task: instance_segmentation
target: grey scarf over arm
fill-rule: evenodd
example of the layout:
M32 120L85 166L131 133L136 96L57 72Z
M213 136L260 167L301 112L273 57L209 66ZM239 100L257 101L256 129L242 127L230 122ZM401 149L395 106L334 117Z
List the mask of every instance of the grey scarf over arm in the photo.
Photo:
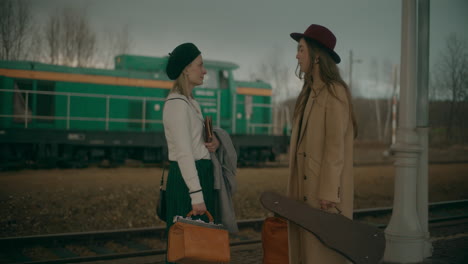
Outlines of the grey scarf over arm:
M218 190L219 196L219 204L222 224L227 228L230 233L234 233L238 232L238 228L232 200L232 196L236 191L237 187L237 183L235 178L237 166L237 155L229 134L224 130L220 128L214 128L213 130L217 137L220 143L220 145L215 153L210 153L214 172L214 188Z

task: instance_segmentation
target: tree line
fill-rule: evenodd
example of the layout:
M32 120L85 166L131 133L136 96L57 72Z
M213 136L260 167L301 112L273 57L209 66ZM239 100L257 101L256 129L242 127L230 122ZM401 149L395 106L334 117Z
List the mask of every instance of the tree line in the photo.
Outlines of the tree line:
M445 39L446 43L443 49L436 55L434 64L430 66L429 79L429 103L428 107L429 117L429 144L437 145L468 144L468 46L466 40L451 32ZM399 92L398 65L393 65L388 61L379 62L374 59L370 64L371 68L368 79L377 86L383 82L387 92L379 98L371 98L353 97L354 110L359 127L358 141L383 143L390 144L392 137L392 115L393 101L395 97L397 115L398 119L398 96ZM275 94L281 94L286 89L290 89L285 78L274 78L270 76L285 76L286 68L276 65L264 63L259 74L266 80L271 81ZM285 107L289 109L289 113L293 113L295 98L291 98L282 102L279 107ZM363 83L357 79L352 89L358 89ZM286 119L282 118L280 122Z
M129 52L131 48L130 34L128 26L123 26L119 32L108 31L99 35L90 24L86 9L66 7L62 9L55 9L42 24L34 15L30 7L30 2L26 0L0 0L0 60L28 60L75 67L87 67L112 68L114 56Z

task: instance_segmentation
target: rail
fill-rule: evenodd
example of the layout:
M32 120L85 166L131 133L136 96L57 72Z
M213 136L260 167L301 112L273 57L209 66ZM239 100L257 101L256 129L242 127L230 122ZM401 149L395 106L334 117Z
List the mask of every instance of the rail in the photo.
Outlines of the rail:
M127 229L123 230L44 235L20 237L0 238L0 255L9 255L13 263L70 263L121 259L148 256L160 256L165 254L165 242L164 238L165 227L161 226L160 227ZM446 201L445 202L431 203L428 207L433 216L429 218L430 228L443 228L447 226L462 225L466 225L468 220L468 215L465 213L468 206L468 200ZM231 237L231 247L261 243L261 229L264 218L258 218L238 221L238 225L241 232ZM131 252L106 252L92 256L80 256L71 252L66 253L67 249L70 244L74 244L85 245L91 248L100 248L96 245L103 245L103 241L115 241L129 248L133 248ZM35 260L23 255L24 249L36 245L40 245L44 248L48 248L59 257L55 259ZM376 208L355 210L354 217L356 221L361 221L368 222L367 217L381 217L392 212L390 207ZM160 241L160 247L154 248L139 244L138 239L142 238L151 239ZM384 228L386 224L380 224L379 227ZM64 247L58 249L58 244ZM434 215L439 215L439 217L434 217Z

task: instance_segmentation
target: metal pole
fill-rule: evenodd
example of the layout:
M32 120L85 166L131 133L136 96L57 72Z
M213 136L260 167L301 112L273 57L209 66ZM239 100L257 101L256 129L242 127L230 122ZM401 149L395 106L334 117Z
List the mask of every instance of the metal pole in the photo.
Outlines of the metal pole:
M430 241L430 234L428 228L428 133L429 129L428 114L428 107L429 103L428 96L429 54L429 27L430 4L429 0L418 0L418 69L417 73L418 87L417 118L417 130L419 134L421 149L418 172L417 198L418 214L422 230L425 236L424 253L425 258L432 256L432 245Z
M396 144L391 147L396 152L395 163L395 181L393 210L391 218L385 232L387 242L383 262L398 263L420 263L424 258L424 247L425 241L418 216L417 209L417 179L420 148L418 135L416 131L416 115L417 89L416 76L417 72L416 55L416 19L417 13L416 4L416 0L402 0L402 27L400 81L401 94L400 99L399 124L397 132Z
M396 143L396 137L397 117L397 78L398 80L397 73L398 67L396 66L394 66L393 73L393 87L392 106L392 132L391 143L392 145Z
M349 61L349 90L352 92L350 93L354 92L352 90L352 70L353 58L353 54L352 50L350 50Z

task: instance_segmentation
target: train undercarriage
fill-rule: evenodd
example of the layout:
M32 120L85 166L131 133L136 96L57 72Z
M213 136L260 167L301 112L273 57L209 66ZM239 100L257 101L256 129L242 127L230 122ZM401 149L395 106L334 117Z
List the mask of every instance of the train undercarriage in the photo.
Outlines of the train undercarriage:
M163 133L146 132L90 131L76 131L29 129L9 129L0 131L0 170L6 170L26 168L82 168L95 165L103 167L112 167L129 165L136 166L160 165L167 159L167 147ZM286 152L289 138L285 136L245 135L233 135L232 139L238 155L238 166L258 166L268 161L275 161L277 155Z

